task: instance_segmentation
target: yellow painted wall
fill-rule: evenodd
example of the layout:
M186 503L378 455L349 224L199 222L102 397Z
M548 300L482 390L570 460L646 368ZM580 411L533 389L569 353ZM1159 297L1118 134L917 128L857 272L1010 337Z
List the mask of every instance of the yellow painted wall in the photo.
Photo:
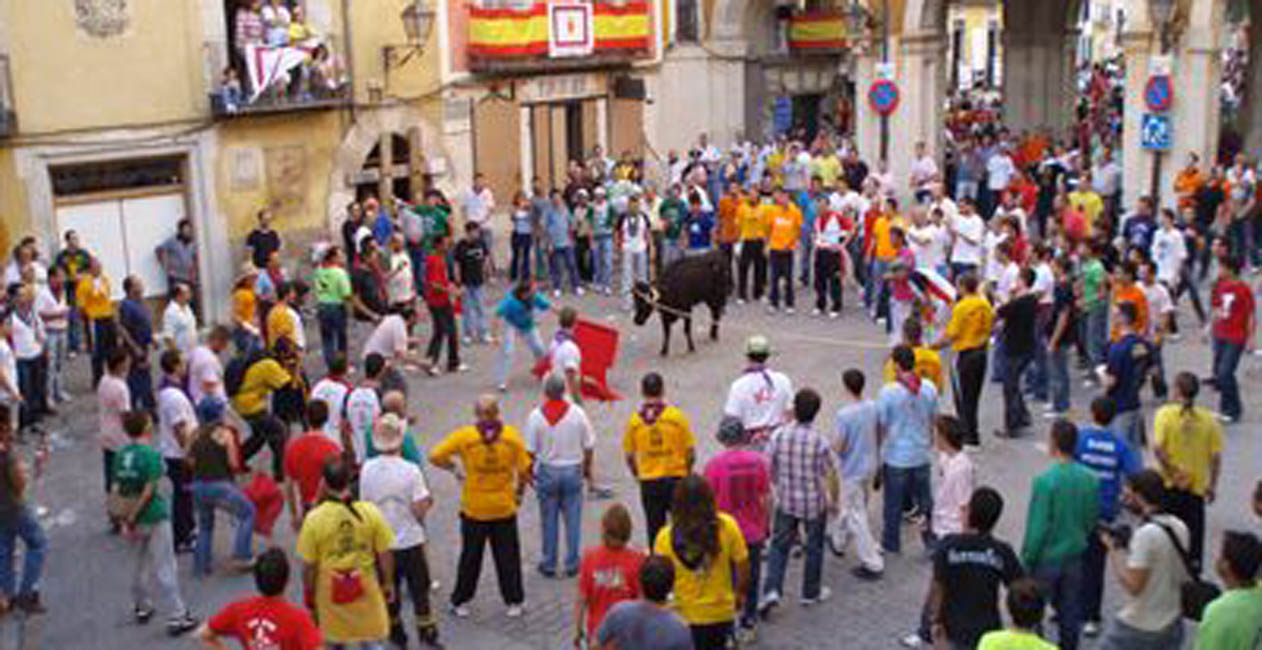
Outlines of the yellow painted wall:
M26 205L26 194L24 185L18 180L13 151L7 148L0 148L0 249L1 257L6 257L7 253L14 242L29 230L29 215Z
M410 98L435 91L440 78L437 30L439 26L436 19L423 52L419 55L413 53L406 63L392 67L387 74L383 60L383 45L401 46L395 51L399 60L408 53L406 32L399 15L413 0L352 0L350 15L355 83L355 97L360 101L367 101L370 84L383 87L387 96Z
M0 21L5 22L14 86L14 98L23 134L197 119L204 114L206 102L202 70L200 0L127 0L128 24L118 36L92 37L76 25L75 2L43 0L0 0Z

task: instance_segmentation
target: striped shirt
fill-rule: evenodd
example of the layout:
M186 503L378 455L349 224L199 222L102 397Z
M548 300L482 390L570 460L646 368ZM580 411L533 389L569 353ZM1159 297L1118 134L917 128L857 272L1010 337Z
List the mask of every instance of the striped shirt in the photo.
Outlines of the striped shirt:
M813 519L822 515L827 505L826 496L827 477L830 472L839 475L835 457L825 439L811 425L796 423L780 428L769 442L766 453L771 463L771 474L777 500L777 509L791 516L806 519Z

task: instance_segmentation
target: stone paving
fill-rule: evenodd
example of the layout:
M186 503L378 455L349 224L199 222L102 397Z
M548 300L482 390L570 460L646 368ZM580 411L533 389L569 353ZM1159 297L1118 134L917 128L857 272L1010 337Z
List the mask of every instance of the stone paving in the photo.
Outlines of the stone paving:
M874 383L885 356L885 336L851 304L836 322L806 315L812 293L801 292L797 316L769 315L761 305L730 306L719 343L704 340L705 327L698 327L697 353L687 355L678 327L671 358L659 358L660 327L656 321L637 329L615 299L590 296L562 301L580 307L584 316L621 328L623 346L610 383L629 398L611 405L591 405L588 410L598 430L597 479L613 486L636 518L635 543L644 540L638 494L621 458L621 430L635 406L639 376L653 368L667 376L668 398L683 407L697 434L701 464L718 450L713 437L729 382L742 370L741 345L747 334L769 334L775 348L774 366L789 373L796 386L813 386L825 396L824 424L829 426L840 399L840 371L860 366ZM162 627L163 606L155 623L142 628L131 623L129 585L132 558L123 539L107 535L101 495L100 456L95 440L95 401L87 386L87 359L82 356L72 362L74 399L49 426L54 450L48 474L35 488L34 501L45 508L51 546L42 593L51 612L23 630L13 617L0 624L0 648L17 647L16 634L27 634L26 648L101 649L193 647L191 639L169 640ZM524 618L508 620L497 590L491 561L487 558L471 618L459 621L445 615L458 549L458 486L449 474L431 470L428 474L437 501L428 522L430 568L442 585L431 597L442 613L441 633L449 648L552 649L572 647L574 580L547 580L534 571L540 548L537 504L529 493L519 514L527 604ZM888 558L886 577L878 583L863 583L848 574L854 559L827 556L824 581L833 590L833 600L809 610L796 604L801 562L792 562L785 603L762 629L756 648L890 648L916 621L929 573L929 563L908 530L904 555ZM1247 421L1229 429L1219 500L1209 511L1210 549L1216 548L1218 533L1226 528L1257 528L1248 503L1262 451L1256 431L1259 379L1242 370ZM492 349L479 346L463 351L469 373L438 378L411 377L411 411L420 417L421 444L426 447L449 430L468 421L474 396L491 388ZM1042 425L1033 436L1004 442L987 435L976 458L979 482L999 487L1007 501L997 534L1019 547L1030 479L1047 464ZM220 573L200 583L191 577L191 556L180 556L182 589L193 611L204 618L233 598L253 592L252 578ZM507 422L520 425L537 399L536 386L527 376L526 352L518 350L514 378L503 402ZM1166 348L1167 371L1208 369L1210 348L1195 335ZM985 434L999 422L1002 408L997 385L986 385L982 416ZM587 502L583 518L585 544L596 542L603 503ZM284 514L277 525L277 542L292 552L295 538ZM217 559L226 557L228 524L221 519L216 540ZM1073 401L1081 409L1091 398L1083 387L1075 385ZM311 354L308 367L312 377L319 377L318 354ZM1109 584L1107 611L1116 608L1117 589ZM300 595L296 571L289 595ZM319 336L309 327L308 339L315 347ZM878 498L873 504L873 523L877 523Z

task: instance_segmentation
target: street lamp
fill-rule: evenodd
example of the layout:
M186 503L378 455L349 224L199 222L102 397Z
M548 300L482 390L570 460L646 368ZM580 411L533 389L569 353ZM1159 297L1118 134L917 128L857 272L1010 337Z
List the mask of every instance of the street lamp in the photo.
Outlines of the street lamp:
M407 40L407 44L388 44L382 47L383 66L386 72L393 68L401 66L413 57L423 52L433 29L436 13L427 0L416 0L405 8L400 14L399 18L402 23ZM406 51L400 58L399 51Z

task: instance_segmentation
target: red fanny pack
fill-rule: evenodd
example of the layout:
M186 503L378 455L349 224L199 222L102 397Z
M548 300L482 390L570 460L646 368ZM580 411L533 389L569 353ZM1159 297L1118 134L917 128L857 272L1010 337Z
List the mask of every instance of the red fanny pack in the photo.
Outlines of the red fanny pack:
M332 576L331 601L335 604L345 604L353 602L364 594L362 575L357 568L344 571L335 571Z

